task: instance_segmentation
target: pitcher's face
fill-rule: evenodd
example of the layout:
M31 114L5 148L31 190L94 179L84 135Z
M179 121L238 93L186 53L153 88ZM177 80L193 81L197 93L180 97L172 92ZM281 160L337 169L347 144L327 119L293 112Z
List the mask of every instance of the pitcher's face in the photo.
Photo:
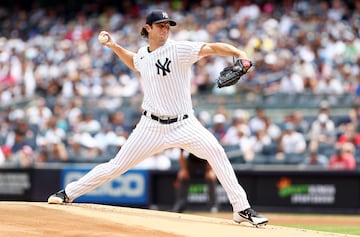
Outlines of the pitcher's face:
M160 22L162 23L158 23L152 24L152 26L149 32L149 39L153 40L157 42L162 45L163 44L165 43L168 38L170 30L170 26L169 22Z

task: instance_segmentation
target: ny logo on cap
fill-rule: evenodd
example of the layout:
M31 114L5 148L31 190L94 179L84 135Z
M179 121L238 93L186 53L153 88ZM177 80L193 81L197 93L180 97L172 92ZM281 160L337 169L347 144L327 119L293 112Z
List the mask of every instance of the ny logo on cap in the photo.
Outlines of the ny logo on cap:
M166 12L162 12L163 17L164 19L168 19L169 18L167 13Z

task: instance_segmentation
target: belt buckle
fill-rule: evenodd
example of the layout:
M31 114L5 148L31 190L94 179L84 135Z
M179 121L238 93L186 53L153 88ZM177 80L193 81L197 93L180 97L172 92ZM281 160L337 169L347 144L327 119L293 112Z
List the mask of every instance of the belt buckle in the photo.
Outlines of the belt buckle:
M167 120L168 118L169 117L162 116L158 116L159 120Z
M163 117L159 117L159 122L165 124L170 124L171 118L169 117L161 116Z

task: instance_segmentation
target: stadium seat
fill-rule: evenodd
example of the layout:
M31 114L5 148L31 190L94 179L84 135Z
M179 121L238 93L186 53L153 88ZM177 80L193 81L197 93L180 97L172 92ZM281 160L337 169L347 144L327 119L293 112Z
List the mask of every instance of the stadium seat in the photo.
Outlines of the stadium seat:
M333 144L321 143L319 143L318 146L318 153L324 155L329 158L333 155L335 154L336 150L336 149Z
M265 145L262 150L262 154L265 155L275 155L277 151L277 146L278 146L276 142L273 142L268 145Z
M290 154L286 154L284 160L285 164L295 165L303 163L304 159L305 159L305 155L301 153L302 154L294 153L288 153Z
M254 158L250 163L253 164L257 164L255 165L262 164L269 164L270 155L269 157L269 155L257 154L256 154Z
M311 93L300 93L296 95L296 103L298 107L303 107L307 108L308 107L313 108L317 108L320 104L323 99L323 96L321 95L315 95Z
M286 158L280 159L275 155L269 155L268 158L269 158L268 160L269 164L274 165L275 165L282 164L280 165L286 164L285 159Z

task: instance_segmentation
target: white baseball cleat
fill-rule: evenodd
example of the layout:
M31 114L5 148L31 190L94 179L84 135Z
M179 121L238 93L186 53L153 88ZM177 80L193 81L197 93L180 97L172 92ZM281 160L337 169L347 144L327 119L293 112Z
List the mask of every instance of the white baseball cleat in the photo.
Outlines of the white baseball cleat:
M70 199L68 197L65 192L65 190L60 190L60 191L52 195L48 198L48 204L59 204L70 203Z
M242 211L233 213L233 221L240 224L240 223L245 221L250 223L256 226L256 227L267 224L269 220L267 218L260 215L257 212L250 208L249 208Z

